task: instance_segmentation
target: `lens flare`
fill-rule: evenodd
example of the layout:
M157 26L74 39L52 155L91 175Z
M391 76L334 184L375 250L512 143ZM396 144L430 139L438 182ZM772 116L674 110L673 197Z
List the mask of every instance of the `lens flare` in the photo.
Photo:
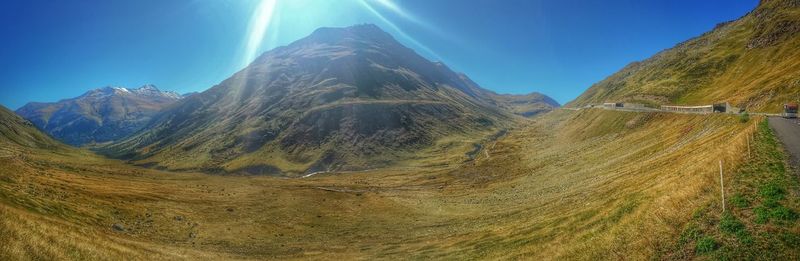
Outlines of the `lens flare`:
M414 17L401 8L391 0L377 0L375 1L382 5L386 8L396 13L404 18L412 21L418 24L418 20Z
M248 33L243 60L243 64L246 66L254 60L261 47L262 42L272 20L276 5L277 0L262 0L255 9L251 18Z
M384 23L389 26L403 38L419 48L426 53L430 55L437 60L442 61L442 58L435 53L434 51L418 41L406 33L401 29L394 23L379 12L371 5L365 0L360 0L359 3L365 8L379 19ZM386 5L387 8L394 11L396 10L400 10L398 14L404 17L406 16L402 14L405 12L392 2L388 0L384 0L382 1L378 1L382 4Z

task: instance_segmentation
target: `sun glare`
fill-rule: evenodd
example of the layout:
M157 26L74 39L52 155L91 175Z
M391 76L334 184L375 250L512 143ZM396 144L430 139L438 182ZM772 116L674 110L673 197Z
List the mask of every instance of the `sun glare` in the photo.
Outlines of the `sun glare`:
M432 55L436 59L440 61L443 60L434 51L412 37L406 33L398 26L378 11L370 4L368 0L359 0L359 2L362 6L388 26L400 36L418 47L428 54ZM389 0L378 0L378 2L399 15L414 22L418 22L415 20L411 20L414 18L406 13L395 4Z
M255 59L261 47L262 42L272 20L276 5L277 0L262 0L254 11L250 21L250 27L249 25L245 50L244 61L245 66Z

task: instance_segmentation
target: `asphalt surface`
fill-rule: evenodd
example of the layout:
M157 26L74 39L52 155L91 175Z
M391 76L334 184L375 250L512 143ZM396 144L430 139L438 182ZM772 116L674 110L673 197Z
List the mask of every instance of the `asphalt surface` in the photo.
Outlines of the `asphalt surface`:
M786 119L779 117L769 117L769 125L774 131L784 145L785 149L791 154L792 165L800 167L800 121L797 119Z

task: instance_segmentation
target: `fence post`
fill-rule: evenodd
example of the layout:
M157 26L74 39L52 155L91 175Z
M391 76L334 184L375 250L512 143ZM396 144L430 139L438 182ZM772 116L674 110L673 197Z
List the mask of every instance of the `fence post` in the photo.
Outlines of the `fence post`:
M720 176L721 191L722 205L722 211L724 214L725 210L725 199L724 188L723 175L723 171L722 160L719 160Z
M747 141L748 157L749 158L753 157L751 156L750 139L750 135L747 135L746 137Z

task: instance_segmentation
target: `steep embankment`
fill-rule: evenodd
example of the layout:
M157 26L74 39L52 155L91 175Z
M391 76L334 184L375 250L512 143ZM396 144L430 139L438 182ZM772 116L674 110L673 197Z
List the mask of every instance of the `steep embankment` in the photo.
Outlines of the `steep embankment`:
M752 12L737 20L720 24L712 31L678 45L671 49L663 51L644 61L632 63L617 73L596 84L569 105L580 106L592 103L631 101L655 104L707 104L717 102L729 102L734 105L758 111L778 112L784 102L800 100L800 33L800 0L771 0L763 2Z

